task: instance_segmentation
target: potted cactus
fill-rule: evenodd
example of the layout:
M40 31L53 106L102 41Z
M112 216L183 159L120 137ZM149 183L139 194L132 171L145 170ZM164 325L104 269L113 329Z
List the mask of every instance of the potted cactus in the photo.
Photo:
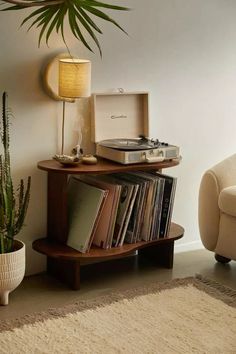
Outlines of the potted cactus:
M29 203L31 178L29 176L28 179L26 189L22 179L16 192L14 189L11 173L10 153L9 146L10 139L9 136L9 121L10 115L7 103L7 94L5 91L2 96L2 116L0 134L3 149L0 158L0 305L7 305L9 292L15 289L23 279L25 271L25 246L23 242L15 239L15 237L19 232L23 225Z

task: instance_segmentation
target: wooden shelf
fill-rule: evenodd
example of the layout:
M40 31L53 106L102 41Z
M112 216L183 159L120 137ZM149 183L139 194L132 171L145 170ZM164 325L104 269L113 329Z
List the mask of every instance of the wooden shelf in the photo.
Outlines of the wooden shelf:
M141 242L134 244L125 244L121 247L105 250L93 247L89 253L83 254L67 246L68 224L67 216L68 208L68 175L75 174L106 174L130 171L136 171L161 170L166 168L173 167L179 164L180 160L176 159L155 163L144 163L129 165L124 165L100 158L99 157L97 165L90 165L80 164L75 167L65 167L53 159L38 162L38 168L47 172L48 178L47 209L47 238L39 239L33 242L33 249L47 256L47 271L69 285L73 289L80 289L80 264L92 261L101 261L120 257L131 254L136 250L141 254L168 268L173 268L174 241L182 237L184 233L184 229L179 225L172 223L168 239L164 238L149 242Z
M84 261L93 260L102 260L111 258L115 258L125 254L130 254L136 250L165 243L169 243L174 241L182 237L184 233L184 229L179 225L172 223L170 230L169 236L167 238L163 238L153 241L146 242L144 241L133 244L125 244L121 247L112 248L107 250L102 249L97 247L92 247L89 253L81 253L66 245L51 241L47 238L39 239L33 242L33 249L49 257L70 260Z

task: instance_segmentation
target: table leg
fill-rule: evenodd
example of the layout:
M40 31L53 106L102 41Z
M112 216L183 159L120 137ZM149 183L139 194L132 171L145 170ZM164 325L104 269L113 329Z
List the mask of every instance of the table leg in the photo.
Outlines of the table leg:
M61 174L53 172L48 172L48 204L47 223L48 236L49 240L51 240L62 243L66 243L67 239L68 230L67 213L67 174Z
M169 269L173 269L174 251L174 241L171 241L171 242L159 244L160 245L152 246L141 249L138 251L139 255L142 255L152 260L157 264L165 267Z
M59 259L48 257L47 260L47 272L68 285L71 289L75 290L79 290L80 288L80 262L76 260L69 260Z

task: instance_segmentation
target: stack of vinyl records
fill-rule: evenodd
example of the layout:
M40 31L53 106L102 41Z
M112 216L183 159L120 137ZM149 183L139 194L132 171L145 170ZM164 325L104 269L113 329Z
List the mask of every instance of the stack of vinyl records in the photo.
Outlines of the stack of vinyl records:
M136 172L120 173L107 175L87 176L74 176L70 178L68 187L69 191L68 195L69 199L68 203L69 231L67 244L81 252L89 252L91 246L100 247L104 249L108 249L114 247L120 247L125 243L136 243L142 241L151 241L163 238L168 237L173 209L177 178L173 177L153 171L149 172L137 171Z

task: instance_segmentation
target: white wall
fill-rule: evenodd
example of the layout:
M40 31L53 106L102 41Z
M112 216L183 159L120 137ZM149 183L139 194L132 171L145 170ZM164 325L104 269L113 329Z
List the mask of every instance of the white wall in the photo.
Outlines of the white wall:
M197 203L199 183L203 171L225 157L235 152L236 122L236 2L232 0L129 0L116 2L130 7L134 10L127 13L112 13L115 18L129 32L129 37L107 24L102 24L104 35L101 40L103 51L103 59L86 51L73 38L69 37L68 44L73 54L92 59L92 91L104 91L122 87L126 90L146 90L150 92L150 108L151 136L180 146L183 159L181 165L167 172L178 176L178 184L174 215L174 219L185 227L185 236L179 243L178 249L186 249L199 246L199 235L197 221ZM0 13L0 93L5 90L9 93L10 103L15 116L12 123L11 140L13 170L15 181L30 174L32 178L32 188L30 205L25 227L19 236L27 245L27 274L38 272L45 268L45 257L31 250L31 244L34 239L45 236L46 227L46 174L36 168L37 161L50 158L57 150L58 142L58 126L61 115L61 103L53 101L42 92L40 81L40 70L48 58L65 50L62 42L56 34L50 42L50 48L44 45L37 49L37 31L26 32L26 27L18 29L24 14L19 12ZM78 102L73 107L69 106L67 111L74 120L78 112ZM67 136L67 142L73 145L74 141Z

